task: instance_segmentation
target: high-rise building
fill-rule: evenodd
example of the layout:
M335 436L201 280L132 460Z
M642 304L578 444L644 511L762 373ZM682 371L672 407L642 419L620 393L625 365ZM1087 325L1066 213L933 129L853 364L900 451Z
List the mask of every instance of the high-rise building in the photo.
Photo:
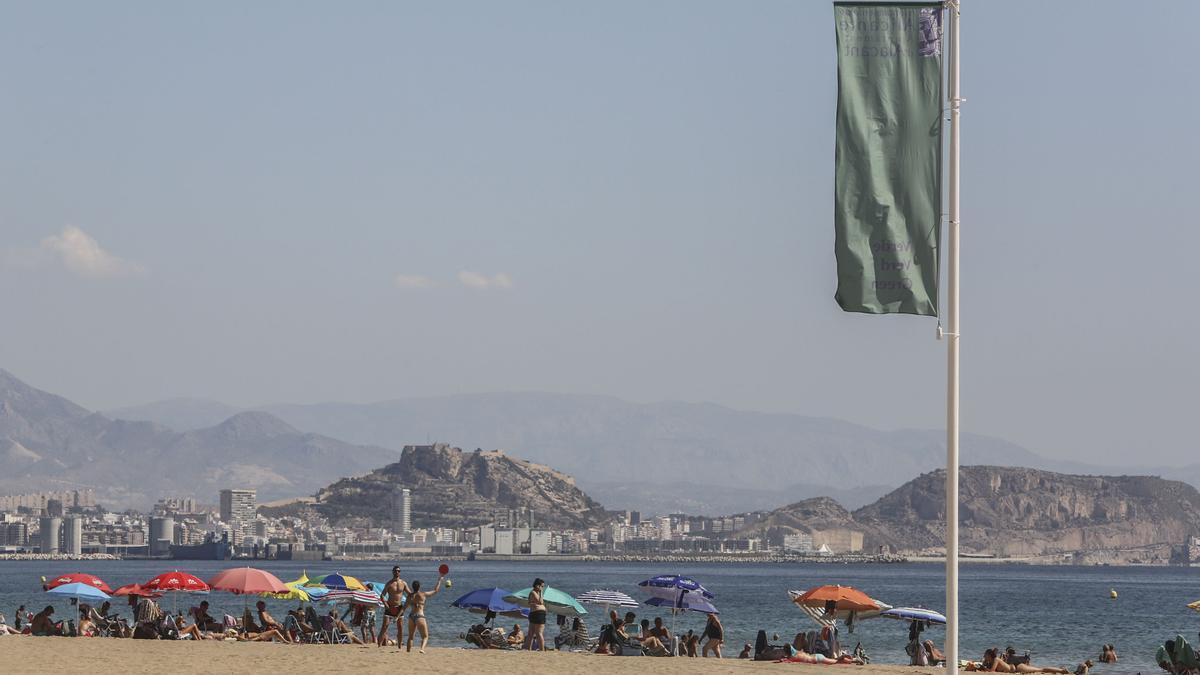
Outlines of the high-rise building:
M411 492L409 488L398 488L393 495L393 504L392 512L393 530L402 534L407 534L412 530L411 513Z
M0 525L0 544L13 547L26 546L28 542L28 528L25 522L7 522Z
M174 518L170 516L156 516L150 518L150 529L149 548L151 556L165 556L170 554L170 545L174 542L175 526Z
M220 519L230 526L235 544L239 543L247 533L248 529L256 518L256 491L252 489L225 489L220 491Z
M82 554L83 538L83 517L75 516L66 519L63 534L63 542L62 549L65 554L77 556Z
M59 553L60 549L61 525L62 523L61 518L53 517L44 517L40 519L40 552L44 554L50 553L55 554Z

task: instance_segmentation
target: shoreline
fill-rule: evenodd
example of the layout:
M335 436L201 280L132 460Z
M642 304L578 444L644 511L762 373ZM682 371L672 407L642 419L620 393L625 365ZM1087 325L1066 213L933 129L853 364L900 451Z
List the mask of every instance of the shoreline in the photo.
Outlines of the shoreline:
M848 564L896 565L917 564L945 564L945 556L828 556L824 557L763 555L748 556L626 555L549 555L545 556L484 554L475 557L473 562L563 563L610 563L627 564L634 563L731 564L791 564L795 565ZM1120 562L1084 564L1034 557L961 557L959 565L1020 565L1040 567L1182 567L1200 567L1200 564L1174 565L1167 563L1148 563ZM188 562L192 559L136 557L120 557L109 554L83 554L78 556L61 554L11 554L0 554L0 562L63 561L160 562L167 563ZM373 554L368 556L335 556L319 561L302 561L307 563L334 562L461 562L473 561L467 556L397 555L390 556ZM272 558L234 558L229 560L204 560L235 565L255 563L289 563L298 561Z
M826 672L831 668L848 669L859 675L910 675L944 673L944 669L882 664L859 666L828 666L801 664L779 664L738 659L623 657L567 652L538 653L430 646L426 653L401 653L394 647L339 645L298 645L213 641L160 641L105 638L38 638L23 636L0 637L6 657L5 672L19 675L50 672L85 675L108 672L136 675L160 675L166 672L201 671L218 669L224 675L258 675L272 671L384 673L407 667L420 668L423 673L511 673L515 671L567 675L590 675L600 669L607 673L723 673L789 667L789 671Z

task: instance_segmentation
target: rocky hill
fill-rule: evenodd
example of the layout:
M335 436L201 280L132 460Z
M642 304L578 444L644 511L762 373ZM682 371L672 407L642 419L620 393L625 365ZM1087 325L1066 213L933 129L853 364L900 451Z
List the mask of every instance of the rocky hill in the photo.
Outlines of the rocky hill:
M1017 557L1048 556L1080 552L1100 559L1166 560L1200 530L1200 492L1188 484L1150 476L1081 476L1022 468L986 466L962 467L960 479L960 543L963 552ZM772 511L765 520L752 526L754 531L776 538L788 533L844 529L862 532L867 551L884 544L907 552L944 546L944 470L919 476L873 503L850 513L829 499L810 499Z
M302 432L266 412L241 412L214 426L180 433L150 422L113 419L87 410L59 396L36 389L0 369L0 494L25 493L43 489L94 488L98 500L108 508L147 507L162 496L192 496L212 502L223 487L257 488L262 501L310 493L333 477L362 473L396 458L396 452L376 447L353 445L317 434Z
M357 523L390 526L392 522L391 503L398 488L411 488L413 526L435 525L464 527L492 522L498 512L525 507L533 511L536 525L564 528L582 528L603 523L607 518L603 508L577 487L571 477L547 467L511 457L500 451L465 451L445 444L405 446L398 461L361 477L341 480L319 491L315 508L335 523Z

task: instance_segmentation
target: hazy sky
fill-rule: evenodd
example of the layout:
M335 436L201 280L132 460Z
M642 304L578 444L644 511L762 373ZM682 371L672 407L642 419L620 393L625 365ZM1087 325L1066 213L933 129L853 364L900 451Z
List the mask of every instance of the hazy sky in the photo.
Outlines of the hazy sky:
M943 426L945 355L932 319L843 315L835 304L832 211L835 54L831 3L810 1L546 2L14 3L0 4L0 311L4 318L0 365L33 384L98 409L187 394L238 403L378 400L400 396L510 390L606 393L637 401L677 399L837 417L881 428ZM963 423L966 430L1009 438L1043 454L1106 463L1194 461L1200 320L1192 306L1200 285L1200 230L1195 203L1200 147L1195 40L1200 3L964 1L963 128Z

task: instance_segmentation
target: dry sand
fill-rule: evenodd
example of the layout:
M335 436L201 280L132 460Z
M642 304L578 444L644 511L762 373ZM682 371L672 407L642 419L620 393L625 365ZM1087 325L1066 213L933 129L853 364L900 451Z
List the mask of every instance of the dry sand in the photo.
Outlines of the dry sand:
M342 645L288 645L264 643L165 641L95 638L36 638L24 636L0 636L0 673L19 675L49 673L126 674L211 673L219 675L326 672L382 673L414 668L423 673L488 673L541 672L559 675L592 675L596 673L722 673L727 672L828 673L831 669L842 675L912 675L941 672L945 670L891 665L847 666L826 666L711 659L620 657L572 653L532 653L453 648L430 648L426 654L400 653L398 649Z

